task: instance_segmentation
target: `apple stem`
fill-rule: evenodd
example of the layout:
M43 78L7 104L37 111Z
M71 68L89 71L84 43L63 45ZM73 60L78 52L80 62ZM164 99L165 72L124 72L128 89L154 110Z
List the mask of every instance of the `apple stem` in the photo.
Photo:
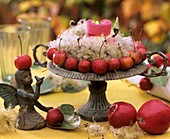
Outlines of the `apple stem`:
M60 51L60 47L62 38L60 38L59 45L59 49Z
M120 51L123 57L123 52L122 52L119 42L118 44L118 48Z
M19 42L20 40L20 44L21 56L23 54L22 47L22 43L21 38L18 34Z
M99 60L101 55L101 50L105 42L106 44L107 42L106 36L105 38L101 46L100 45L99 54Z
M80 45L79 47L80 43L79 45L80 38L77 38L78 46L80 49Z

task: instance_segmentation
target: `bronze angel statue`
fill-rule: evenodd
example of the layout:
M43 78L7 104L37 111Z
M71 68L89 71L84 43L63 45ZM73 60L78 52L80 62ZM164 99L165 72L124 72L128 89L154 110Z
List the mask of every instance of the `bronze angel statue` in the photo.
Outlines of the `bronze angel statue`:
M11 108L16 108L14 107L18 105L20 106L16 121L15 122L15 126L17 129L26 130L33 130L40 129L46 126L46 122L44 118L35 110L34 106L38 107L41 110L46 112L51 109L53 108L51 107L46 107L44 106L39 102L38 101L40 94L40 87L43 82L44 77L42 78L35 76L36 82L36 87L35 92L33 89L31 85L33 81L31 71L30 69L25 69L27 70L17 70L15 74L16 85L15 87L10 85L1 83L0 86L0 97L4 99L4 106L6 109L10 107Z

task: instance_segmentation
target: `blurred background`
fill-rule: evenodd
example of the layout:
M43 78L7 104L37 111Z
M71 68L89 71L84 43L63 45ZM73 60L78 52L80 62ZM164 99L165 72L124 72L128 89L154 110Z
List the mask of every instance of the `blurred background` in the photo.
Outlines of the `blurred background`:
M18 17L26 17L30 15L36 15L44 17L49 16L51 17L51 30L49 40L54 40L58 34L59 34L63 31L68 28L70 19L77 21L83 18L88 19L101 20L99 19L108 18L114 22L117 16L119 17L120 29L125 35L129 35L129 34L133 35L135 40L141 40L146 46L149 51L155 51L159 50L165 53L170 53L170 0L0 0L0 24L16 23Z

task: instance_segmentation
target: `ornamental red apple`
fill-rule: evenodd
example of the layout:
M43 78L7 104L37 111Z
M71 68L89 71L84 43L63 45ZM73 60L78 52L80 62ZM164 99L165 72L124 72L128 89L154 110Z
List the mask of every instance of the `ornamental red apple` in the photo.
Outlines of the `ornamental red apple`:
M163 65L164 61L162 57L158 55L156 56L153 57L153 58L155 62L154 62L153 66L157 67L161 67L159 66Z
M144 78L141 79L139 83L139 87L143 90L145 91L150 90L153 88L153 84L151 83L149 78L144 77Z
M47 123L52 126L61 126L62 122L64 121L64 117L61 111L57 108L52 108L54 109L50 109L47 113L46 118Z
M129 56L123 56L119 59L120 63L120 69L122 70L126 70L132 67L133 65L133 59Z
M138 49L142 48L146 49L146 45L145 47L141 41L135 41L134 44L135 42L135 47Z
M51 60L57 65L60 67L63 67L66 59L67 59L67 53L65 51L59 50L60 51L56 51L53 55L53 59Z
M73 57L70 57L66 59L65 64L65 68L68 70L77 70L78 66L78 60L77 59Z
M168 130L170 125L170 107L161 100L153 99L144 103L140 108L137 113L137 122L140 127L145 131L150 134L161 134Z
M133 125L136 121L136 114L137 112L134 106L129 103L125 102L118 102L114 103L109 107L108 112L108 120L111 126L115 127L116 128L121 128L123 126L128 126Z
M141 51L130 51L129 54L132 59L133 59L133 63L136 65L140 63L143 59L142 60L142 55Z
M106 73L108 66L107 62L105 60L99 59L97 60L93 60L92 63L91 67L93 72L97 74L102 74Z
M119 69L120 67L120 63L119 59L115 58L110 58L108 61L108 70L112 72Z
M19 70L24 70L29 69L32 65L32 60L30 56L26 54L21 56L16 56L14 61L15 67Z
M48 59L52 60L53 59L53 55L57 50L57 48L53 48L51 47L46 51L46 55Z
M140 51L142 55L142 60L146 60L146 54L147 50L144 48L139 48L138 51Z
M88 60L83 60L79 62L78 66L78 70L83 73L86 73L90 71L91 69L91 62Z

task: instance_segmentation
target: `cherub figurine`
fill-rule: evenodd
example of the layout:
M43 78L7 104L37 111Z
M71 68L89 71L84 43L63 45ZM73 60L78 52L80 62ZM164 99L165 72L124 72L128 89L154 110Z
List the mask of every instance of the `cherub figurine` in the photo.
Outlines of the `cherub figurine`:
M43 128L46 126L46 122L44 118L35 110L34 105L43 111L47 112L49 110L53 108L51 107L45 107L40 103L37 101L40 95L40 87L43 82L44 77L42 78L35 76L36 82L36 86L35 93L31 85L33 81L32 76L30 69L25 69L27 70L17 70L15 74L16 86L14 87L10 85L6 84L0 84L0 98L1 96L4 100L4 104L5 108L9 108L9 107L13 108L17 105L21 106L20 107L18 114L17 119L15 123L15 127L22 130L34 130Z

